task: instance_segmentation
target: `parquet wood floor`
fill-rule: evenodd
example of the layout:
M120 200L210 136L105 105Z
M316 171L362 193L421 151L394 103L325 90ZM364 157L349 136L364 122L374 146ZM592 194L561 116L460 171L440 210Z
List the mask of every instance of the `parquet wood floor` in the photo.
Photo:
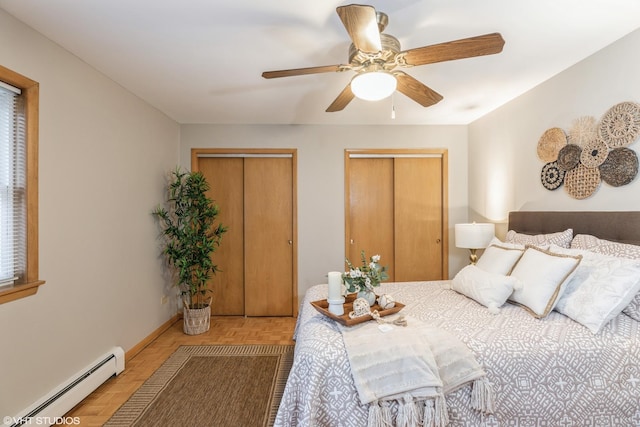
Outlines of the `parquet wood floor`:
M110 379L97 389L66 415L80 421L80 426L90 427L103 425L111 416L180 345L204 345L277 344L294 344L292 338L296 319L292 317L282 318L219 317L215 316L211 320L211 327L208 332L194 336L184 334L182 330L182 319L180 319L136 355L126 362L124 371L119 375Z

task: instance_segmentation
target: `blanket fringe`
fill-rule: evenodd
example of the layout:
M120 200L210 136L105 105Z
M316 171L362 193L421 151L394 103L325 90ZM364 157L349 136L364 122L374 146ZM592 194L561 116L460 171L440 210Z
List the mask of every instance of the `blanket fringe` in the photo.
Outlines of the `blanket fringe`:
M424 402L423 425L425 427L435 427L435 412L434 403L432 399L428 399Z
M431 400L431 398L415 401L410 394L406 394L401 400L397 401L398 405L397 413L394 419L389 401L384 400L372 402L369 406L367 427L390 427L394 426L401 427L446 427L449 422L448 410L445 397L441 393Z
M389 427L393 426L393 420L391 410L388 402L384 402L374 401L369 406L368 416L368 420L367 427Z
M399 402L398 411L396 419L396 423L397 427L414 427L420 425L419 416L420 416L418 408L415 403L411 394L406 394L401 402Z
M443 427L447 426L449 422L448 411L444 395L440 394L433 399L428 399L424 401L422 425L425 427Z
M435 406L434 425L437 427L445 427L449 423L448 410L445 397L441 394L436 397L434 402Z
M493 388L485 376L474 381L472 385L471 396L471 407L484 413L494 413L494 406L495 402Z
M380 407L378 401L373 402L369 405L368 418L368 422L367 427L384 427L382 420L382 411Z
M402 399L398 401L398 408L394 423L394 419L391 409L390 402L384 400L372 402L369 406L368 415L368 427L413 427L421 426L428 427L446 427L449 422L448 410L445 396L441 393L434 398L421 401L414 401L413 397L409 394L404 395ZM482 377L473 381L471 389L471 398L470 407L485 414L493 414L495 404L493 387L486 377Z
M391 409L390 404L388 401L385 401L381 402L381 408L382 420L385 426L393 426L393 415Z

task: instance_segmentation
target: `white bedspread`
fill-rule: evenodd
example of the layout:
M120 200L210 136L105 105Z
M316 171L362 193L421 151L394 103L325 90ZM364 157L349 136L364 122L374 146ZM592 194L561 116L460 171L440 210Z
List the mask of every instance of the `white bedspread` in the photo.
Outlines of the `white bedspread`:
M640 426L640 324L625 315L620 315L596 336L584 327L555 311L543 320L535 319L518 306L507 305L495 316L484 307L449 289L448 282L384 283L377 291L391 294L406 306L401 313L415 317L432 326L442 328L454 334L472 350L478 362L483 366L494 389L496 398L494 414L482 414L470 407L471 387L465 386L447 395L450 426L486 427L519 426L575 427L590 426ZM327 297L326 285L319 285L308 290L301 308L296 330L295 358L277 416L275 425L284 427L301 426L367 426L367 406L360 403L352 377L339 325L316 311L309 303Z

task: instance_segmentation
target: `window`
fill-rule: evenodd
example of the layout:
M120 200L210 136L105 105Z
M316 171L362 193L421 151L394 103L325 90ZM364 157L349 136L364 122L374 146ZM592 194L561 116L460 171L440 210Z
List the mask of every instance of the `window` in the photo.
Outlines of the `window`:
M0 92L0 287L12 285L24 274L25 258L24 246L16 243L24 241L25 219L24 191L25 161L24 100L21 94L21 90L7 85L0 85Z
M35 294L39 286L45 283L38 278L38 136L39 84L0 65L0 304Z

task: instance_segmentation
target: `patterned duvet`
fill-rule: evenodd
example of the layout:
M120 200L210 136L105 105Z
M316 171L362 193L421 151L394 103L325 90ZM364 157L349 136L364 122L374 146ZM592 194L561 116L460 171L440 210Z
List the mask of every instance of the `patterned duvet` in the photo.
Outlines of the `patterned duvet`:
M430 282L385 283L375 291L379 294L388 293L407 306L401 312L452 332L474 352L479 363L484 367L496 393L496 410L494 415L482 415L469 407L470 389L465 387L446 396L451 426L489 427L508 426L529 427L640 426L640 323L625 315L620 315L595 336L587 328L556 312L541 320L535 319L520 307L506 304L496 316L474 301L449 289L449 281ZM302 304L296 328L295 358L276 419L275 426L367 426L367 408L359 404L340 331L334 321L317 312L309 302L327 298L327 285L317 285L308 290Z

